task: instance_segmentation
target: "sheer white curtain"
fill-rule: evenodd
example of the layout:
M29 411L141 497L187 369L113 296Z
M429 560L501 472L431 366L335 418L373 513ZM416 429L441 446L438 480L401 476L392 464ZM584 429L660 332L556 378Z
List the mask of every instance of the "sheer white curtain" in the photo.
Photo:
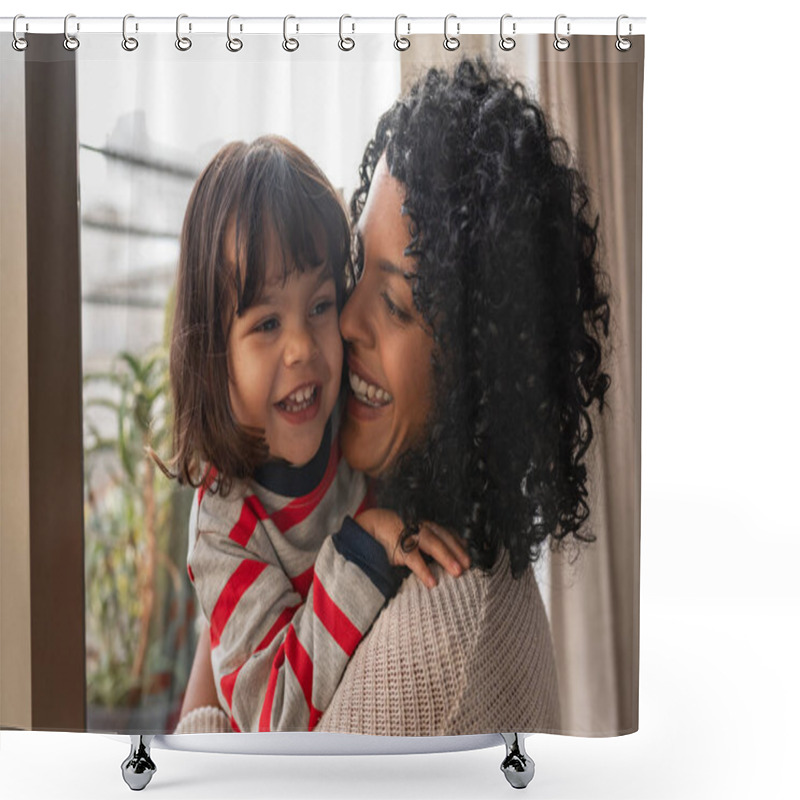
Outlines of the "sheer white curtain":
M99 37L78 53L79 121L83 231L82 275L84 299L89 301L84 314L84 359L98 364L123 347L136 349L162 340L163 303L171 285L178 254L178 234L194 176L226 141L251 140L268 132L286 137L313 157L347 201L356 183L358 166L379 115L396 99L400 88L400 59L387 36L361 37L355 50L343 54L330 37L303 37L299 50L287 54L274 36L249 38L240 53L228 53L221 37L196 38L190 51L177 52L172 36L151 37L134 53L122 51L117 36Z

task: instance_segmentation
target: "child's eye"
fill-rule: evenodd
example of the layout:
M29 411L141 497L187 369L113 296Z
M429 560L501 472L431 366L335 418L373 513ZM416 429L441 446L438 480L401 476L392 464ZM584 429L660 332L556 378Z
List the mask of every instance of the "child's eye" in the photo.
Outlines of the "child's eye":
M319 316L327 312L330 308L334 307L334 302L328 298L324 300L320 301L313 306L311 313L312 316Z
M388 293L384 291L381 295L383 299L388 312L393 316L397 317L401 322L409 322L412 320L412 316L392 301Z
M279 325L279 320L275 317L270 317L260 322L254 329L255 331L260 332L271 332L277 329Z

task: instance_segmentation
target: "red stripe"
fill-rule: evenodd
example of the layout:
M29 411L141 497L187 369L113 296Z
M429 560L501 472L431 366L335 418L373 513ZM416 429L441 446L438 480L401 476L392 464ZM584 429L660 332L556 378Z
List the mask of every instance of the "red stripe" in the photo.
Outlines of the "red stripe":
M297 610L302 607L302 603L292 607L288 607L283 610L276 621L271 627L262 641L255 649L254 654L267 649L281 630L290 623ZM222 692L229 708L233 709L233 695L236 682L239 674L247 662L232 672L222 677L220 683Z
M291 579L291 583L296 592L301 595L303 601L307 598L310 587L314 578L314 565L313 565L299 576Z
M275 657L269 679L264 703L259 723L259 731L271 731L271 719L276 686L279 673L287 660L299 683L304 695L309 712L309 730L313 729L322 713L314 707L312 701L313 673L313 663L297 637L294 627L290 625L285 638Z
M294 615L302 606L302 603L295 606L285 608L257 648L256 652L266 649L271 644L275 637L284 627L290 623Z
M222 632L235 609L244 592L248 589L269 564L262 562L248 559L243 561L231 576L222 591L213 610L210 621L211 639L211 647L215 648L219 643Z
M278 511L271 514L271 519L280 531L284 533L304 520L312 513L328 490L336 475L340 459L338 439L332 447L330 456L326 471L321 482L311 493L295 499Z
M313 662L297 637L294 627L290 625L285 642L286 657L302 689L309 711L313 716L314 708L312 701L313 673Z
M191 582L194 583L195 581L194 575L192 569L190 565L187 565L187 571Z
M224 698L228 706L232 710L233 706L232 702L234 687L239 674L244 666L243 664L233 672L222 677L220 681L220 687Z
M259 500L254 495L250 495L244 498L239 518L230 533L228 537L242 546L246 547L259 521L267 518L268 515Z
M271 731L271 714L277 680L285 659L285 654L284 643L279 648L274 660L268 681L264 704L261 711L258 730L261 731Z
M204 476L198 491L198 503L202 502L203 497L207 489L211 487L217 476L217 470L211 465L207 470Z
M362 637L361 633L358 629L330 597L315 574L313 585L313 599L314 611L317 617L346 654L351 657Z

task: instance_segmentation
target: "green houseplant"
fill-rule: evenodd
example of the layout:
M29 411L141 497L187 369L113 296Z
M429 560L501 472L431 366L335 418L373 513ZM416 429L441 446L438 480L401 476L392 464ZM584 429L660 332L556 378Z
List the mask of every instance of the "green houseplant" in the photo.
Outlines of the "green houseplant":
M180 565L185 551L185 534L190 496L160 471L148 452L163 453L169 446L169 382L167 349L159 345L143 353L120 352L107 371L85 374L85 467L87 679L90 727L122 729L141 719L143 706L153 708L155 696L163 695L158 707L148 718L153 727L163 728L187 668L179 651L193 647L191 624L193 609L191 588Z

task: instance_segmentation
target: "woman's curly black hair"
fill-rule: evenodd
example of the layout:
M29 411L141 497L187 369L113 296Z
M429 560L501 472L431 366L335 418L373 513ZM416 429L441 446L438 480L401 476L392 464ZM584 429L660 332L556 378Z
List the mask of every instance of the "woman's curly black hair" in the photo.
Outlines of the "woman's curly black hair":
M501 546L507 549L515 577L539 557L545 540L594 539L584 528L589 512L585 458L594 434L589 409L596 401L602 410L610 380L603 368L610 318L607 278L598 263L597 219L591 216L587 186L571 162L568 145L552 131L541 108L527 94L523 86L495 72L480 60L463 60L452 74L433 68L381 118L360 166L360 185L350 202L354 220L361 215L378 161L385 152L391 174L403 184L413 240L406 252L417 260L417 277L413 284L414 304L434 333L434 407L423 446L405 453L379 487L379 503L397 510L412 534L425 518L459 531L467 540L474 565L487 569L493 565Z

